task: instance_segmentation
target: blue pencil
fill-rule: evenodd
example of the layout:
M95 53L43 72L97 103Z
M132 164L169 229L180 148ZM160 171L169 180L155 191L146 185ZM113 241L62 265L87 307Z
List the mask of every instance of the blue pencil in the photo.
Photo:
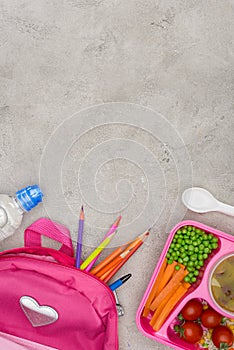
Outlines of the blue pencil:
M79 221L78 236L77 246L76 259L76 267L79 268L80 268L81 261L82 247L83 232L84 224L84 214L83 205L81 208Z
M109 284L109 288L113 291L120 287L123 283L125 283L132 275L130 274L128 274L124 276L114 282L110 285Z

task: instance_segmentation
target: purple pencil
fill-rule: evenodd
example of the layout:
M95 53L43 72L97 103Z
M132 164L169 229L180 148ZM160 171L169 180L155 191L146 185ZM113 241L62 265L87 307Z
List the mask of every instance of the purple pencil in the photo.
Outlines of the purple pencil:
M81 208L79 221L78 236L77 246L76 259L76 267L79 268L80 268L81 261L82 245L83 234L84 222L84 212L83 205Z

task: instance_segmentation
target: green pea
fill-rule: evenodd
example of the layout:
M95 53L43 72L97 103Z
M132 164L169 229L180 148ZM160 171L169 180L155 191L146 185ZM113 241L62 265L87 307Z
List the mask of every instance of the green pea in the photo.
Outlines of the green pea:
M188 283L190 282L190 278L187 276L185 276L184 279L185 282Z
M198 276L199 275L199 271L197 270L194 271L194 276Z
M183 259L182 258L178 258L178 262L182 264L183 263Z
M211 240L213 239L213 235L212 234L208 234L208 239Z
M191 272L193 271L193 267L188 266L187 269L190 273Z
M203 260L203 254L198 254L198 260Z
M207 246L204 250L204 254L205 252L206 254L210 252L210 250Z
M179 237L177 241L179 245L180 244L182 243L182 239L180 238Z
M202 251L203 251L205 247L204 246L202 243L200 246L199 244L199 250Z
M192 226L189 226L187 227L188 231L192 231Z
M195 246L198 246L198 244L196 240L193 242L194 247Z
M192 277L191 280L192 283L196 282L196 277Z
M187 250L194 251L194 246L193 245L189 245L188 248L189 249Z
M189 257L187 256L186 255L183 259L183 262L188 262L189 261Z
M178 265L176 265L175 268L175 270L178 270L176 271L180 270L181 267Z
M217 243L213 243L212 245L213 249L217 249L218 248L218 244Z
M213 243L217 243L218 242L218 238L217 237L213 237L212 241Z
M191 271L188 275L189 278L192 278L193 277L193 273Z
M197 259L197 254L193 254L193 256L192 254L190 258L191 260L192 261L196 261Z
M203 244L206 248L207 247L209 246L209 241L204 241Z
M208 254L204 253L206 254L203 254L203 258L206 259L208 258Z
M167 261L168 264L172 264L173 262L173 260L171 259Z
M184 247L180 247L180 251L182 254L185 250Z
M197 247L195 247L194 250L195 253L198 253L199 252L199 248Z
M169 259L171 255L169 254L171 253L167 253L166 256L167 259Z
M187 250L188 250L188 245L184 245L184 249Z
M195 265L196 270L199 270L201 267L198 263Z
M193 230L191 233L191 237L194 237L196 234Z
M201 259L198 263L201 267L204 266L204 263Z
M175 247L175 244L173 243L171 243L170 247L173 248Z
M194 266L194 262L193 261L189 261L188 264L188 266L193 267Z
M195 230L196 233L200 234L201 232L201 230L197 228Z
M184 234L188 233L187 232L187 231L184 227L182 230L183 235Z
M208 239L208 235L207 234L203 234L203 238L202 236L203 240L207 240Z

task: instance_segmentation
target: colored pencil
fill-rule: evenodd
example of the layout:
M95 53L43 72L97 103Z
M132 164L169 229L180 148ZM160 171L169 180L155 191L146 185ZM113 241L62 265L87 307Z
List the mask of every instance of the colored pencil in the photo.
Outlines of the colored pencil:
M139 241L144 237L146 233L143 233L143 234L137 237L136 239L131 242L126 243L126 244L121 247L118 248L106 258L97 265L91 272L91 273L96 275L100 270L101 270L108 264L123 252L126 250L132 249L138 242Z
M98 277L100 277L115 265L118 263L116 262L120 263L129 253L139 242L143 242L142 241L148 232L149 231L145 232L139 236L134 240L130 243L129 242L127 246L124 250L119 256L117 256L106 264L100 269L97 270L99 271L94 274Z
M79 268L80 268L81 259L82 249L83 230L84 228L84 212L83 205L81 208L79 220L78 237L77 245L76 260L76 267Z
M130 250L129 254L123 259L121 263L118 264L115 268L111 269L109 273L104 279L102 277L101 280L106 283L119 271L119 270L128 260L140 247L144 242L147 237L148 237L149 233L150 232L147 232L142 240L138 242L136 246Z
M107 271L99 277L98 277L101 281L105 281L110 274L110 272L111 274L113 270L114 271L119 264L117 263L116 265L109 270Z
M92 262L94 258L96 258L110 242L115 235L117 233L115 232L113 233L103 241L100 244L91 254L82 264L80 267L81 270L83 270Z
M91 274L93 274L95 275L108 264L118 256L126 249L129 244L128 242L127 244L117 248L109 255L103 260L95 267L91 270Z
M124 284L132 275L133 274L128 274L120 278L114 282L110 285L109 284L109 288L113 291L115 290Z
M118 256L102 269L94 276L100 277L105 273L118 264L121 263L122 260L129 254L130 250L126 250Z
M120 221L122 218L122 216L119 216L116 220L111 226L109 230L106 234L103 239L103 241L113 233L115 232L119 225ZM90 271L97 260L100 254L86 267L85 271Z

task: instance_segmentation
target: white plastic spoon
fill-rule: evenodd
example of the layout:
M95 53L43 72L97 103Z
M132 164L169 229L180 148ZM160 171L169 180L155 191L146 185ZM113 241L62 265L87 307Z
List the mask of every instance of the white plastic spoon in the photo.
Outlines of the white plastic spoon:
M185 206L189 209L195 212L199 213L203 213L213 211L217 211L232 216L234 216L234 206L228 205L219 201L208 191L202 188L197 187L193 187L185 190L182 195L182 200Z

